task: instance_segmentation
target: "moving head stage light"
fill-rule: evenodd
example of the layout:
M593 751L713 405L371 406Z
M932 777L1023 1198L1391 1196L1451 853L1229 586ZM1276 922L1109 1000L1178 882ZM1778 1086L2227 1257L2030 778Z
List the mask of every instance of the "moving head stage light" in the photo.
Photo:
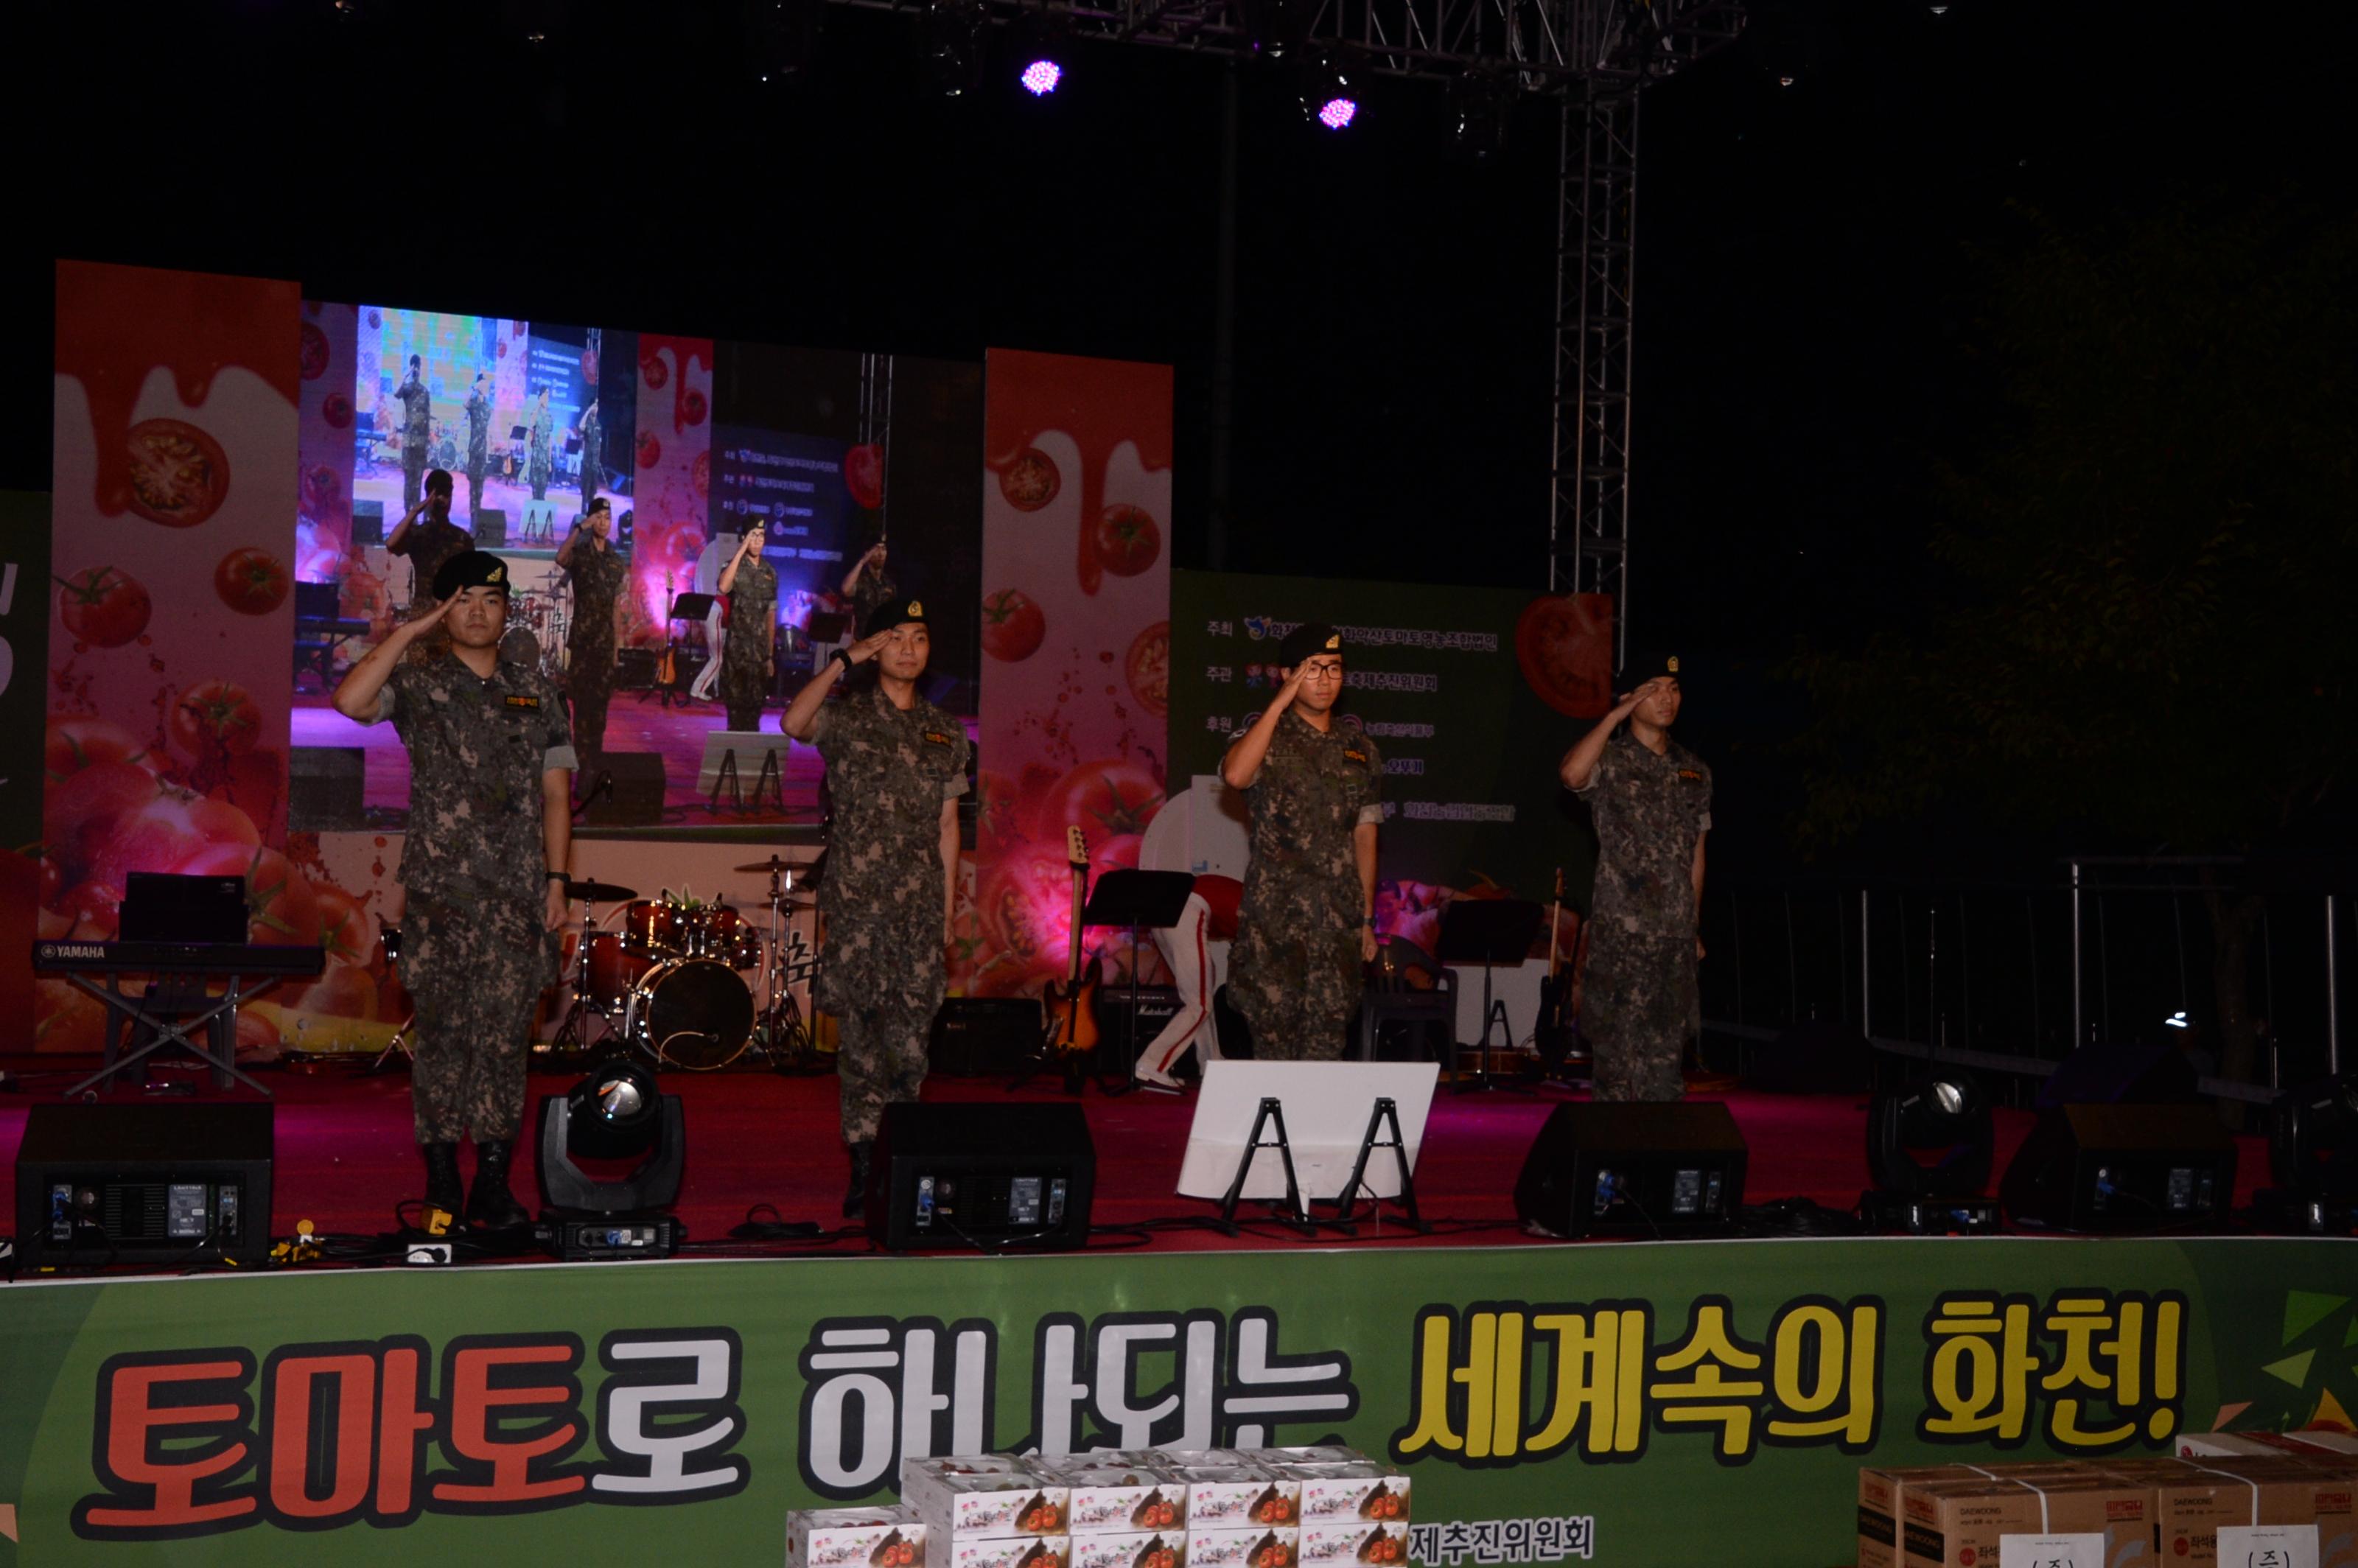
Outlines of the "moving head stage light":
M675 1253L685 1232L676 1219L663 1212L676 1201L685 1163L685 1118L680 1098L659 1093L654 1075L635 1064L617 1059L598 1065L566 1095L544 1097L540 1110L539 1175L547 1207L544 1215L553 1255L569 1260L663 1257ZM620 1176L600 1177L584 1171L579 1162L640 1162Z
M1985 1233L1999 1227L1998 1206L1986 1195L1994 1158L1994 1119L1988 1100L1974 1079L1959 1072L1921 1075L1896 1088L1879 1091L1871 1101L1867 1130L1867 1158L1875 1188L1862 1195L1859 1214L1873 1227L1915 1234Z

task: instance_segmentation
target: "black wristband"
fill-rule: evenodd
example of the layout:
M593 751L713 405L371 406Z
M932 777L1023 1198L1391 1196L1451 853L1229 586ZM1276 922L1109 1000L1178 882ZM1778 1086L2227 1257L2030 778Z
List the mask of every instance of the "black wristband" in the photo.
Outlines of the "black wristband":
M549 870L545 874L546 880L557 880L569 881L571 880L568 872L557 870Z
M838 646L834 651L831 656L831 662L840 662L848 672L854 666L848 649Z

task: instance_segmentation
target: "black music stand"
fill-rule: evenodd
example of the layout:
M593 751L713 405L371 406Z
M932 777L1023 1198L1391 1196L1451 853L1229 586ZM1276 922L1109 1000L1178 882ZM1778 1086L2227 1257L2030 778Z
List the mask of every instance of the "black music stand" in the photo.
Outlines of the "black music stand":
M1453 1092L1483 1092L1498 1087L1489 1070L1490 1034L1494 1022L1506 1029L1508 1049L1514 1045L1513 1035L1493 1003L1492 968L1496 962L1520 962L1528 955L1541 928L1546 914L1541 904L1527 900L1454 899L1444 912L1436 957L1444 964L1483 966L1482 1033L1476 1045L1478 1067L1471 1083L1453 1062ZM1467 1048L1461 1041L1455 1048L1461 1053Z
M1195 877L1189 872L1116 870L1099 878L1083 910L1081 924L1086 926L1128 926L1130 941L1129 1009L1125 1036L1127 1048L1119 1087L1099 1086L1109 1094L1129 1093L1136 1085L1138 1009L1138 957L1141 930L1169 928L1178 924L1194 890Z
M683 677L678 668L679 634L677 629L678 623L685 621L699 625L704 624L719 596L692 591L676 594L670 607L668 619L672 627L668 646L674 661L673 682L661 688L661 707L669 708L676 698L684 707L688 699L687 694L692 682Z

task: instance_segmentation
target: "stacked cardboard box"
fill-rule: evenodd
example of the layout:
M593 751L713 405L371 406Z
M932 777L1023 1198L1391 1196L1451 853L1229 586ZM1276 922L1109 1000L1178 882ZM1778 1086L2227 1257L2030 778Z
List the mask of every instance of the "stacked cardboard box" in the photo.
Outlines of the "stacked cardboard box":
M2201 1460L2215 1457L2293 1458L2338 1467L2358 1465L2358 1436L2345 1432L2320 1429L2280 1433L2266 1432L2189 1434L2180 1436L2177 1452L2180 1457Z
M926 1527L935 1568L1069 1568L1070 1543L1066 1527L1070 1489L1033 1461L1015 1455L984 1454L912 1460L903 1465L903 1501Z
M2311 1454L2110 1460L1863 1468L1858 1493L1858 1568L1969 1568L1998 1563L2003 1536L2020 1534L2101 1533L2110 1563L2158 1559L2179 1568L2218 1568L2218 1530L2224 1525L2320 1525L2322 1538L2348 1537L2358 1473L2321 1449Z
M1085 1454L1072 1459L1038 1461L1041 1473L1066 1487L1071 1568L1185 1568L1189 1492L1184 1483L1149 1454Z
M927 1529L905 1503L878 1507L799 1509L788 1514L785 1568L927 1568Z
M1283 1465L1265 1463L1260 1450L1165 1450L1162 1459L1171 1473L1188 1486L1188 1560L1193 1568L1297 1568L1299 1544L1300 1481L1282 1473Z

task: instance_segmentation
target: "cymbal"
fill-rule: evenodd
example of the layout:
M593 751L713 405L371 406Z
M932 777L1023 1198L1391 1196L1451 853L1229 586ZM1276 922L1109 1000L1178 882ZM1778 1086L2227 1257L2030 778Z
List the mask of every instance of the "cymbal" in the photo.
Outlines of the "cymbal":
M568 878L565 883L568 898L588 902L611 902L633 899L638 895L635 889L592 880L577 880Z
M790 862L773 855L766 861L737 866L733 869L739 873L766 873L773 876L783 874L798 874L805 883L812 883L819 880L816 862Z

